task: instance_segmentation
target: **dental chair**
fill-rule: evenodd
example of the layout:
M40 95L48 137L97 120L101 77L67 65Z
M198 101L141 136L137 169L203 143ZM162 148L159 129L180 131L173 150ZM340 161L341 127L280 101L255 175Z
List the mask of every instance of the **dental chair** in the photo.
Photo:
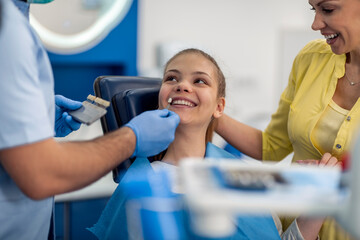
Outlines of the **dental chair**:
M99 76L94 82L94 91L96 96L108 101L111 103L107 113L100 119L102 128L104 135L119 128L128 122L134 117L147 110L153 110L158 108L158 96L161 84L161 78L136 77L114 76ZM113 170L113 178L115 182L119 183L121 179L123 172L130 166L134 159L128 159Z

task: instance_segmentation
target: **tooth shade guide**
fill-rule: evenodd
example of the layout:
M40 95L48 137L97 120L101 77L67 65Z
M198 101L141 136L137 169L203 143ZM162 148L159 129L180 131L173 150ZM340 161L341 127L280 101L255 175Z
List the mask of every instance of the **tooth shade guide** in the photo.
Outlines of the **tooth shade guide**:
M166 109L169 109L170 105L172 101L172 98L169 98L167 102L168 102L167 107L166 105Z

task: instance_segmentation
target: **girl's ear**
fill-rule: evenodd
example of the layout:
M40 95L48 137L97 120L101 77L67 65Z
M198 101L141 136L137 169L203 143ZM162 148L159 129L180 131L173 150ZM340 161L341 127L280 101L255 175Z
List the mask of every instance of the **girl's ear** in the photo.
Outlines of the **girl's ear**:
M213 112L213 117L216 118L218 118L222 116L224 111L225 105L225 99L224 97L220 97L217 102L217 106L214 113Z

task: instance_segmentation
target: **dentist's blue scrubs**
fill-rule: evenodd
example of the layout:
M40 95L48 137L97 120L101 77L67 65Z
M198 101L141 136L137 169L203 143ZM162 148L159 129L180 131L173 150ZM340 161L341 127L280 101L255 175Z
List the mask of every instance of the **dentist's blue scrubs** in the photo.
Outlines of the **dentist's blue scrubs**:
M28 21L11 0L2 0L2 22L0 30L0 150L48 139L54 136L54 88L52 71L46 52L37 36L31 28ZM25 196L0 164L0 239L16 239L39 240L48 239L53 207L53 198L35 201Z
M93 227L89 229L92 233L96 235L99 240L112 239L131 239L128 235L125 208L125 204L127 197L122 191L122 184L129 181L137 179L139 172L145 172L152 168L147 158L137 158L124 175L116 190L109 201L98 222ZM280 240L279 234L271 215L267 216L259 217L240 217L237 221L237 232L232 236L225 239L238 240L254 240L252 239ZM205 157L212 158L235 158L233 155L218 147L210 143L207 143Z

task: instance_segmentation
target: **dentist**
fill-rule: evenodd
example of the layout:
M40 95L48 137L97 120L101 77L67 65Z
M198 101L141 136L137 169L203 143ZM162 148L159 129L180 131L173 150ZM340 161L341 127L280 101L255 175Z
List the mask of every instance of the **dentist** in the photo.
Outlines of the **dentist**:
M29 3L18 0L0 0L0 80L0 214L0 239L54 239L53 228L53 217L54 195L80 189L102 177L123 161L131 156L149 156L154 155L167 148L174 138L175 130L179 122L179 116L167 109L146 112L133 119L128 125L104 136L90 141L76 142L56 142L53 137L67 134L80 126L65 113L68 108L77 109L80 103L59 97L55 99L53 75L46 51L35 33L30 26L28 20L21 12L28 13Z

